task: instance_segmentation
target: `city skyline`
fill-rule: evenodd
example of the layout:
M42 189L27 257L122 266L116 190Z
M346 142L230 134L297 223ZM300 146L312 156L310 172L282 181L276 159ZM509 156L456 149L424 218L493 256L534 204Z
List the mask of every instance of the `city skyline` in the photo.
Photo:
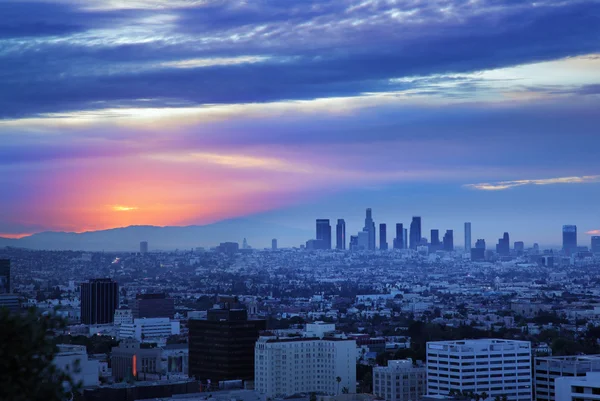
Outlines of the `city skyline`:
M7 0L0 5L0 53L0 188L0 237L16 238L45 231L83 232L135 225L186 226L251 216L261 221L309 229L316 215L347 218L347 233L358 232L353 223L366 204L377 210L376 223L387 222L389 242L391 224L401 220L407 228L413 214L437 223L429 228L455 229L455 240L465 220L474 222L473 234L491 241L506 230L528 243L561 244L554 227L571 224L579 226L579 241L590 240L586 233L600 232L600 211L595 202L600 195L599 123L600 47L597 40L599 3L593 1L517 3L440 1L418 2L291 1L284 4L270 0L255 5L245 2L140 0L135 2L58 0L30 1Z

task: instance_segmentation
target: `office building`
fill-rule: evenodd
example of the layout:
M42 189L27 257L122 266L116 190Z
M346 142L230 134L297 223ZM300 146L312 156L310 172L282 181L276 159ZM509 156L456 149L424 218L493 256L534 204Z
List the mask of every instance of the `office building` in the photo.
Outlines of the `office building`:
M70 372L72 380L76 383L80 382L83 388L95 387L99 385L99 365L98 360L89 360L85 345L57 344L58 351L52 362L56 367L62 371L66 371Z
M333 395L356 392L356 364L357 352L356 341L342 336L326 335L324 331L335 329L334 325L318 323L308 324L304 337L279 337L275 335L266 335L259 338L255 346L255 390L266 397L287 397L295 394L312 392ZM337 381L338 376L342 381Z
M188 320L189 338L189 375L205 382L210 379L213 383L228 380L252 380L254 376L254 346L259 336L259 332L266 329L266 321L248 319L247 311L242 309L213 309L208 311L206 320L192 319Z
M349 250L354 251L358 250L358 235L356 236L352 236L350 237L349 246Z
M600 372L589 372L583 377L564 377L556 379L556 401L589 401L600 400Z
M504 256L509 256L510 254L510 243L509 236L508 232L505 232L503 236L503 237L498 240L498 244L496 246L496 251L499 255Z
M109 278L91 279L87 282L81 283L81 322L88 325L99 324L106 324L113 323L114 315L115 311L118 307L119 303L119 296L118 283Z
M393 243L393 248L396 249L404 249L404 231L403 224L401 223L397 223L396 226L396 232L395 237Z
M447 230L444 236L443 241L443 247L444 251L450 252L454 251L453 230Z
M161 348L141 348L139 341L134 339L125 339L120 342L118 347L113 347L111 351L111 360L112 374L115 380L118 381L137 378L143 378L144 374L155 374L161 372L161 364L162 352Z
M273 250L277 250L278 248L277 239L272 239L271 244L271 249Z
M471 248L472 248L471 233L471 223L469 222L465 222L464 227L464 236L465 234L464 241L464 248L466 252L470 252Z
M484 239L478 239L476 242L475 246L476 247L471 249L471 260L474 261L481 261L485 260L486 244Z
M321 241L320 246L321 244L322 248L327 250L331 249L332 243L332 234L331 227L329 219L316 219L316 239Z
M600 254L600 236L592 236L591 241L591 252L596 254Z
M180 325L179 321L172 321L168 318L135 318L132 323L124 323L120 325L119 338L133 338L140 342L151 343L156 343L162 345L166 344L167 338L172 335L180 335Z
M336 231L336 249L341 250L345 250L346 248L346 227L345 220L343 219L339 219L337 220Z
M474 340L427 342L427 391L429 395L448 395L452 390L461 391L468 391L480 394L485 393L493 399L497 396L506 395L509 401L532 401L531 356L531 343L527 341L522 341L498 339L477 339Z
M422 237L421 228L421 217L417 216L414 216L410 225L410 239L409 237L410 245L410 249L416 249L420 242Z
M566 255L570 255L577 252L577 225L564 225L562 230L563 244L563 250Z
M148 251L148 243L147 241L144 241L140 242L140 253L143 255L147 253Z
M238 252L239 250L239 244L236 242L224 242L217 246L215 250L218 252L223 253L228 255L232 255ZM247 249L247 243L244 248L242 249Z
M11 263L10 259L0 259L0 294L8 294L12 293L11 272Z
M132 307L133 318L158 318L162 317L173 318L175 312L174 305L174 299L169 297L164 293L154 293L150 294L137 294Z
M535 397L536 401L556 401L555 380L561 377L580 377L584 376L589 372L600 372L600 355L583 355L579 356L567 356L539 357L535 358L534 374L535 392Z
M426 368L422 366L414 366L411 358L406 360L389 360L386 366L378 366L373 368L373 394L386 401L416 401L421 399L426 393Z
M131 309L122 307L115 311L114 318L114 322L113 320L114 325L119 326L122 324L126 323L128 324L133 323L133 314Z
M408 249L408 229L406 228L404 228L403 239L403 249Z
M1 308L5 308L7 309L12 313L18 312L21 308L20 303L20 299L18 295L5 293L4 294L0 294L0 310Z
M379 231L380 247L379 245L380 250L386 250L388 249L387 236L387 227L385 223L381 223L379 226Z
M523 254L525 249L524 242L522 241L516 241L518 242L514 242L514 248L515 252L519 255Z
M366 249L371 250L376 250L376 232L375 224L372 217L372 212L371 208L367 208L366 211L365 225L363 231L368 232L368 245Z
M440 249L439 229L432 229L430 233L430 244L431 252L434 252Z
M369 249L369 245L370 233L364 230L358 233L357 238L357 250L367 250Z

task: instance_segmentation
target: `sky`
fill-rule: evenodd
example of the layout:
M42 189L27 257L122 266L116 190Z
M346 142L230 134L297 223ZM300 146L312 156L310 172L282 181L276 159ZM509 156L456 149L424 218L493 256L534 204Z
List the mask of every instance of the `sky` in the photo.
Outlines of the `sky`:
M461 245L463 222L472 221L474 237L493 243L508 230L512 239L549 245L560 244L562 224L577 224L580 244L589 244L591 234L600 232L600 2L571 0L319 0L2 0L0 8L0 236L17 237L48 230L80 232L132 225L192 225L245 216L290 227L313 228L315 218L346 218L349 235L362 228L366 208L371 206L376 223L387 223L390 237L394 223L409 223L412 215L423 216L423 229L455 229L455 244ZM293 245L302 239L282 236L279 243Z

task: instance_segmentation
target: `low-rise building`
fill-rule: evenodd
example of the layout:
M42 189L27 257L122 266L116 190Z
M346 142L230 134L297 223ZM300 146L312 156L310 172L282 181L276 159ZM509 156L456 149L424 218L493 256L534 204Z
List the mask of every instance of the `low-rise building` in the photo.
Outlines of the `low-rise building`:
M582 355L580 356L566 356L544 357L539 357L535 359L534 376L536 401L555 401L555 379L562 377L578 377L585 376L587 372L600 372L600 355Z
M373 393L377 396L387 401L416 401L421 399L426 392L426 369L422 366L414 366L411 358L406 360L389 360L387 366L378 366L373 369Z
M170 336L180 334L180 325L179 321L172 321L168 318L141 318L139 319L134 319L133 323L125 324L121 324L120 331L120 338L133 338L141 342L154 342L160 344L166 344L166 339Z
M600 400L600 372L587 372L585 377L563 377L555 379L556 395L556 401L589 401Z
M61 370L69 373L75 383L80 383L85 388L94 387L99 385L99 370L98 361L88 359L86 347L82 345L60 344L58 346L59 351L55 356L53 362L55 366Z
M162 368L161 363L161 358L162 350L159 348L141 348L140 342L134 339L126 339L120 342L119 347L113 347L111 353L111 358L112 374L116 381L141 377L146 373L152 374L161 373Z

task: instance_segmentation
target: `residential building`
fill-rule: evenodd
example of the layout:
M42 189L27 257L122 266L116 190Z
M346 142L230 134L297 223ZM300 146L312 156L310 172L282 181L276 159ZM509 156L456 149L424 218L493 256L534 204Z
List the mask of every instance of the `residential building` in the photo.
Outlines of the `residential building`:
M530 401L532 397L531 358L531 342L523 341L496 339L478 339L474 340L427 342L427 390L429 395L448 395L452 390L463 391L471 391L478 394L486 393L490 397L506 395L509 401Z
M73 380L76 384L80 382L83 388L90 387L94 387L99 385L99 362L96 360L89 360L85 345L58 344L58 351L53 360L53 364L60 370L70 373Z
M179 321L172 321L168 318L141 318L137 319L134 319L133 323L127 323L121 324L119 334L120 338L133 338L140 342L161 344L162 345L166 344L167 338L172 335L176 335L180 334L180 325Z
M126 379L132 379L138 377L142 378L145 373L153 374L161 372L161 356L162 352L160 348L141 348L140 342L134 339L125 339L120 342L118 347L113 347L111 351L111 357L112 375L117 382Z
M337 220L336 231L336 249L341 250L345 250L346 248L346 227L345 220L343 219L339 219Z
M260 320L248 319L247 311L242 309L213 309L208 311L206 320L192 319L188 320L189 338L189 375L203 381L210 380L214 383L227 380L252 380L254 376L254 346L259 336L259 332L266 329L266 320Z
M81 284L81 322L88 325L95 324L104 324L113 323L114 315L115 311L118 307L119 303L119 296L118 283L109 278L101 278L99 279L92 279Z
M132 307L133 318L160 318L164 317L169 318L173 318L174 314L174 299L167 297L167 294L163 293L153 293L151 294L137 294Z
M577 225L564 225L562 229L563 250L566 255L570 255L573 253L577 252Z
M389 360L387 366L379 366L373 368L373 394L387 401L419 401L426 393L426 368L423 366L414 366L411 358L406 360Z
M579 356L565 356L541 357L535 358L534 374L535 392L535 397L536 401L555 401L555 379L562 377L580 377L584 376L589 372L600 372L600 355L583 355Z
M556 401L587 401L600 400L600 372L589 372L583 377L564 377L556 379Z

